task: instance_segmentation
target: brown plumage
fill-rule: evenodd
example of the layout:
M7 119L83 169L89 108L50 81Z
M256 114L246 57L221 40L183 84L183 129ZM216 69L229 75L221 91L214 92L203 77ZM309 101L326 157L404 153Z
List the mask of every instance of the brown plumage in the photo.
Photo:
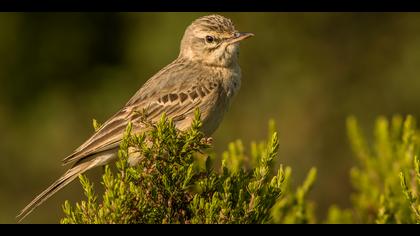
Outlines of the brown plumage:
M144 132L146 128L140 120L139 112L145 112L148 119L153 122L157 121L163 113L172 118L177 128L181 130L189 129L196 108L200 109L203 124L202 130L206 136L210 136L217 128L229 106L232 99L240 88L241 74L238 63L239 41L240 41L253 35L249 33L240 33L236 31L232 22L228 19L219 15L212 15L202 17L194 21L186 30L183 37L178 58L151 77L119 111L102 125L102 127L77 149L63 160L63 164L73 163L71 168L48 188L40 194L21 211L17 217L20 221L51 196L86 171L95 167L107 164L117 159L117 151L125 129L129 121L132 123L133 132L139 133Z

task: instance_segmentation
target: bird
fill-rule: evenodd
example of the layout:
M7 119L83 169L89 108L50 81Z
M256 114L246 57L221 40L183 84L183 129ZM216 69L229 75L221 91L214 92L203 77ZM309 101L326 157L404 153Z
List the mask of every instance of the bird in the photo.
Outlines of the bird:
M236 30L234 25L230 19L220 15L213 14L197 18L186 28L181 41L178 57L145 82L141 87L120 110L105 122L97 131L72 153L63 159L63 165L72 164L70 168L58 179L23 208L17 216L19 222L45 201L80 175L93 168L111 163L118 158L118 150L126 126L131 122L133 134L145 132L144 123L140 122L141 114L145 114L150 122L157 122L163 113L172 120L178 130L186 130L191 127L196 108L200 111L202 124L201 130L205 137L210 137L218 127L241 86L241 69L238 62L239 54L239 42L255 35L247 32L240 32Z

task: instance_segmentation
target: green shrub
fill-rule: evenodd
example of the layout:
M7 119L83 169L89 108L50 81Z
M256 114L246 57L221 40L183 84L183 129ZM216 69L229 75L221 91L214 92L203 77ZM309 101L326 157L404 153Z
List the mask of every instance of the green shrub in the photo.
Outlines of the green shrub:
M60 223L314 223L313 206L305 199L316 177L316 170L312 169L303 185L292 191L290 186L291 168L280 166L276 169L274 163L279 145L277 136L272 123L268 142L251 143L250 154L246 154L241 141L230 143L228 151L223 153L221 165L216 168L215 157L204 152L212 146L199 130L201 125L198 111L191 129L185 132L177 131L172 121L164 117L156 124L149 124L151 130L141 135L131 135L131 124L127 128L119 152L119 159L116 163L116 171L112 172L110 166L106 166L101 183L105 189L101 201L93 190L93 185L84 175L80 179L87 199L72 206L67 200L63 207L65 216ZM129 153L138 152L144 159L134 168L128 164Z
M279 144L273 122L270 122L268 142L251 142L249 155L240 140L230 143L227 151L222 154L220 166L215 164L216 156L207 154L211 144L199 131L201 124L198 111L191 129L185 132L177 131L172 122L163 116L159 124L149 124L151 130L140 136L132 135L128 126L119 151L119 159L116 163L116 171L111 171L110 166L106 166L102 181L105 190L100 201L93 190L93 184L83 175L80 179L87 199L72 206L67 200L63 207L66 216L62 219L60 223L317 223L314 214L314 203L308 201L307 196L316 178L316 170L312 168L303 184L293 191L291 187L291 168L280 165L276 169L274 164ZM420 162L418 157L420 150L420 133L412 116L408 116L405 120L398 115L389 120L380 116L375 123L373 142L368 142L354 117L347 118L347 130L351 146L357 159L357 165L350 170L350 178L354 191L350 197L352 207L344 209L334 205L330 207L325 223L420 223ZM133 167L128 164L129 153L135 152L144 158L138 166ZM95 121L94 126L99 127Z
M341 210L335 206L331 207L328 216L327 223L420 223L420 202L419 198L420 182L419 159L420 135L419 131L416 127L415 121L412 116L408 116L405 120L400 116L396 115L389 121L383 117L379 117L375 123L374 134L374 141L372 145L368 145L365 137L362 133L358 124L354 117L347 118L347 128L350 142L358 162L358 166L351 169L350 178L355 191L351 197L351 201L352 205L351 209Z

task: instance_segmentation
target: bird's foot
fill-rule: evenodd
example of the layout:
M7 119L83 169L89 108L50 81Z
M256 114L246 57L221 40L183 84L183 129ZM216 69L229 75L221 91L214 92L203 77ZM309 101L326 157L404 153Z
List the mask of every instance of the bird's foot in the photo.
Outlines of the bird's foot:
M211 137L205 137L207 138L203 138L203 142L206 144L211 145L213 142L213 138Z

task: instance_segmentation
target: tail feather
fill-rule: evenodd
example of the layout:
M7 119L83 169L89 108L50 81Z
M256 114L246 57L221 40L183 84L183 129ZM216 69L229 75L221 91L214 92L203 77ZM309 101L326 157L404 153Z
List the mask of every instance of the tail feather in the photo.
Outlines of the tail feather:
M57 192L71 182L81 174L95 167L105 165L111 162L117 158L117 148L111 149L88 156L86 156L82 159L79 160L61 177L40 194L23 209L17 216L18 222L22 221L22 220L40 205Z
M81 174L95 166L90 162L85 162L70 169L61 177L40 194L31 202L18 214L16 218L17 218L20 223L23 219L40 205L57 192L71 182Z

